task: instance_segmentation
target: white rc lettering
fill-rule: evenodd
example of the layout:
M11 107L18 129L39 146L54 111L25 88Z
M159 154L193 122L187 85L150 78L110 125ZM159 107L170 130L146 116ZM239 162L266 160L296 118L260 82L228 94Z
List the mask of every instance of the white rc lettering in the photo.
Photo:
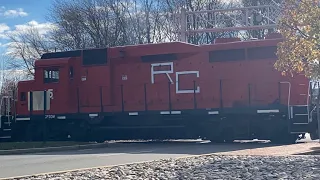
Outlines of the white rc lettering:
M176 92L177 94L184 93L194 93L194 90L180 90L179 87L179 75L194 74L196 74L197 78L199 78L199 71L182 71L180 72L176 72ZM200 88L198 85L197 88L195 91L195 93L200 93Z
M168 62L170 63L161 63L151 64L151 83L154 84L154 75L159 74L166 74L171 83L173 84L173 81L169 75L169 73L173 73L173 62ZM159 71L155 71L154 68L156 67L160 67L162 66L170 66L170 70Z
M173 71L173 62L167 62L165 63L159 63L151 64L151 83L153 84L155 83L154 76L157 74L166 74L169 80L173 85L174 83L172 79L169 74L170 74L174 73ZM196 77L199 78L199 71L179 71L181 72L176 72L175 74L176 76L176 92L177 94L186 93L194 93L194 90L179 89L179 75L194 74L196 74ZM158 70L160 71L155 70L155 67L161 67L163 66L170 66L170 70ZM195 91L196 93L200 93L200 88L198 85L197 88Z

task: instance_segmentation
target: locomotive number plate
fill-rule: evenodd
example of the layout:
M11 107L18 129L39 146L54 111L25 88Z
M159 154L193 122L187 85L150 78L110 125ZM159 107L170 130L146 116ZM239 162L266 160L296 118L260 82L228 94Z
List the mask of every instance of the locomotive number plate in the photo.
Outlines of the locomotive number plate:
M45 115L45 119L54 119L55 117L55 115Z

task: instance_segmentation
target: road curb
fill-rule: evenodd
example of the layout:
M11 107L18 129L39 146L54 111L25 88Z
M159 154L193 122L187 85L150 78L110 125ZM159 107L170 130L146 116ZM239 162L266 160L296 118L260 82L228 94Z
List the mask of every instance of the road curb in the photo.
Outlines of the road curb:
M41 148L36 148L24 149L6 150L0 150L0 155L13 155L24 154L35 153L50 152L54 152L70 150L78 150L85 149L100 148L109 147L109 143L99 143L97 144L80 145L68 146L55 147Z

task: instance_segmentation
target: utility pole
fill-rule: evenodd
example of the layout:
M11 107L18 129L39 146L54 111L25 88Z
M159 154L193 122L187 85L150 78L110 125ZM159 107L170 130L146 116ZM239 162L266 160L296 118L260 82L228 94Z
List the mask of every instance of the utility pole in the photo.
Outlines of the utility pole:
M317 113L318 130L318 134L319 142L320 144L320 107L319 109L320 101L320 89L319 85L320 85L318 80L317 84L318 88L317 101L316 105Z
M46 122L47 124L46 120L47 121L46 117L47 103L47 92L45 89L43 92L44 102L43 100L44 105L43 114L44 114L43 125L43 143L45 144L47 140L47 126Z

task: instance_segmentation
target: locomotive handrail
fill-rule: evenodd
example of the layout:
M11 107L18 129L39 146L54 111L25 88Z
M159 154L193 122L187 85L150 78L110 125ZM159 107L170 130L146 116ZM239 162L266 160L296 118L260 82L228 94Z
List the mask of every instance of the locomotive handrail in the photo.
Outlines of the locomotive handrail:
M310 98L309 100L310 96L310 86L311 82L309 81L308 85L308 89L307 102L307 106L308 118L308 122L310 122L310 106L309 102Z
M3 106L5 102L3 101L7 100L7 103L8 107L5 107L4 115L8 115L10 110L11 106L10 108L10 101L9 103L10 99L10 96L3 96L1 97L0 110L0 115L2 115L2 106ZM6 114L7 112L8 114Z
M316 106L311 110L310 115L311 113L311 118L309 119L308 120L310 124L313 120L312 119L312 113L316 110Z
M10 122L10 110L11 108L10 99L12 97L8 96L2 96L0 100L0 130L2 127L2 116L6 117L8 118L8 122ZM2 106L4 106L4 115L2 115Z
M288 118L291 119L290 113L291 115L290 110L290 105L291 91L291 83L287 81L284 81L279 83L286 84L286 83L289 84L288 95Z

